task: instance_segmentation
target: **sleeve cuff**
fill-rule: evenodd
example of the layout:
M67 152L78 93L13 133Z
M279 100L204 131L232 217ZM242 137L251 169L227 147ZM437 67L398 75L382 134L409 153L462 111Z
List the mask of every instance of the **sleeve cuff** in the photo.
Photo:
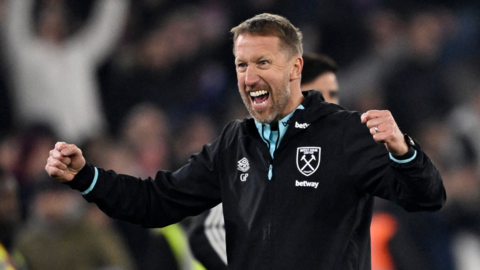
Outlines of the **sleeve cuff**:
M390 152L389 155L390 159L395 162L400 164L407 163L415 159L417 155L417 150L414 149L410 147L409 151L405 154L401 156L397 157L394 157Z
M79 190L84 196L85 194L82 193L87 192L87 193L91 191L95 185L94 183L94 179L98 179L98 170L92 164L88 163L79 171L79 172L74 178L73 180L65 183L65 184L69 186L73 189L78 190ZM97 175L97 177L94 176Z
M98 170L95 166L94 169L94 177L92 182L88 188L88 189L80 193L83 195L86 195L92 191L95 186L96 183L98 178Z

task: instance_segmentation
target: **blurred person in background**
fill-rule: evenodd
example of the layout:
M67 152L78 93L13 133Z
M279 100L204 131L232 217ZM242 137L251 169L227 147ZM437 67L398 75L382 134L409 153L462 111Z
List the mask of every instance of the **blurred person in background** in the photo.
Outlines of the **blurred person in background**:
M142 177L146 177L155 173L159 167L170 169L172 161L170 157L171 147L168 143L171 134L170 121L161 107L153 103L147 102L137 104L128 111L120 132L119 140L127 146L133 154L134 158L132 164L137 170L137 174Z
M477 91L473 92L469 99L455 107L445 123L445 129L451 133L450 138L447 138L441 143L450 144L454 141L460 142L463 151L455 151L462 154L462 156L455 155L453 151L442 151L443 162L448 165L448 177L445 182L446 187L449 192L449 202L441 213L445 221L451 229L453 243L452 248L457 268L463 270L480 269L480 261L478 254L480 251L480 139L478 135L480 132L480 93L477 86ZM457 138L453 140L451 138Z
M17 162L21 152L22 146L23 148L23 143L20 138L19 129L14 132L7 133L0 135L0 167L4 169L7 174L14 174L17 167Z
M11 154L5 157L6 159L10 159L10 162L16 164L10 171L18 181L21 201L22 221L26 216L27 210L36 185L37 185L42 181L46 180L40 160L46 158L44 151L49 144L58 140L57 136L50 126L43 124L31 124L19 130L10 140L11 145L5 145L5 151L3 154ZM18 147L15 149L11 148L13 147ZM22 166L18 164L22 162Z
M16 247L16 240L17 232L22 223L21 224L20 205L20 201L18 195L18 186L15 179L9 175L0 166L0 269L5 270L27 270L24 257Z
M480 87L477 87L477 90L472 93L464 102L457 105L452 111L448 118L446 123L451 130L455 135L468 141L471 145L475 155L476 159L473 159L476 161L475 165L476 169L480 171L480 148L480 136L477 135L480 134Z
M19 250L24 256L29 269L36 270L62 270L66 269L79 270L134 270L130 256L120 238L112 230L104 230L89 223L85 216L86 205L80 196L69 189L56 185L51 185L51 182L42 182L37 185L35 196L30 205L30 213L26 227L20 231L17 245ZM57 204L58 200L62 200L62 204Z
M6 29L5 33L6 51L11 68L9 71L12 77L13 88L11 93L15 120L20 126L38 122L45 122L56 128L55 132L64 140L74 141L80 143L92 136L104 131L106 125L99 92L97 88L96 69L114 49L122 32L127 13L128 0L98 0L89 19L82 28L74 33L69 33L70 17L67 12L64 1L44 2L38 12L38 20L34 23L34 0L7 0L7 10L5 18ZM75 104L66 104L65 100L75 100ZM75 113L82 110L81 114Z
M146 177L156 172L156 168L160 167L170 168L172 163L171 152L171 147L167 142L170 137L170 124L164 111L156 104L147 101L138 103L126 110L126 114L121 125L117 143L110 143L109 148L102 147L97 151L101 156L101 160L100 164L125 174L131 174L140 175ZM138 268L147 270L152 269L179 269L176 259L173 252L166 239L160 231L148 230L136 225L121 221L116 221L116 225L124 236L135 258Z
M302 71L301 86L302 91L317 90L321 92L326 102L337 104L339 103L339 87L337 79L337 75L338 67L334 60L328 56L323 54L307 53L303 54L304 63L304 67Z
M202 150L203 145L213 140L217 136L218 132L215 124L212 118L207 115L195 113L189 116L186 120L183 125L178 128L178 137L174 138L172 155L175 162L173 167L177 168L185 164L191 157L192 153L197 153Z

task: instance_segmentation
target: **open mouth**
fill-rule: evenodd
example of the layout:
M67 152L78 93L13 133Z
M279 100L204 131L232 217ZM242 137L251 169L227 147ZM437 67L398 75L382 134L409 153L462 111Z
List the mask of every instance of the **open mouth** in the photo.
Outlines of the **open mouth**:
M254 105L263 105L267 102L269 95L269 94L267 91L263 90L259 90L257 91L253 91L249 93Z

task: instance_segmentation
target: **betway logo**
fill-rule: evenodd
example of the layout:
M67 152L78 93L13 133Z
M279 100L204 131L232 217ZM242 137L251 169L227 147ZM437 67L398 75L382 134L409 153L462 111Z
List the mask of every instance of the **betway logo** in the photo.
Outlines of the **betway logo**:
M301 124L297 122L295 122L295 128L305 129L311 124L305 123L301 123Z
M318 187L319 183L320 182L316 182L300 181L296 180L295 185L295 186L299 187L297 186L304 187L312 187L316 189Z

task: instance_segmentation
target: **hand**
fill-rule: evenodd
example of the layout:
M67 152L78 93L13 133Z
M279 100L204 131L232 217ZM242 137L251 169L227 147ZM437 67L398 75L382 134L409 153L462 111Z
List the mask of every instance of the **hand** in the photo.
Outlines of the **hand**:
M64 142L56 142L54 149L50 150L50 155L48 159L45 168L49 176L61 182L66 182L71 181L78 172L85 166L86 162L81 150L77 146L73 144L68 144Z
M392 155L397 156L402 156L408 152L409 148L405 141L404 136L400 130L390 111L386 110L370 110L361 115L361 122L367 124L365 125L369 128L374 140L379 143L384 143L387 149Z

